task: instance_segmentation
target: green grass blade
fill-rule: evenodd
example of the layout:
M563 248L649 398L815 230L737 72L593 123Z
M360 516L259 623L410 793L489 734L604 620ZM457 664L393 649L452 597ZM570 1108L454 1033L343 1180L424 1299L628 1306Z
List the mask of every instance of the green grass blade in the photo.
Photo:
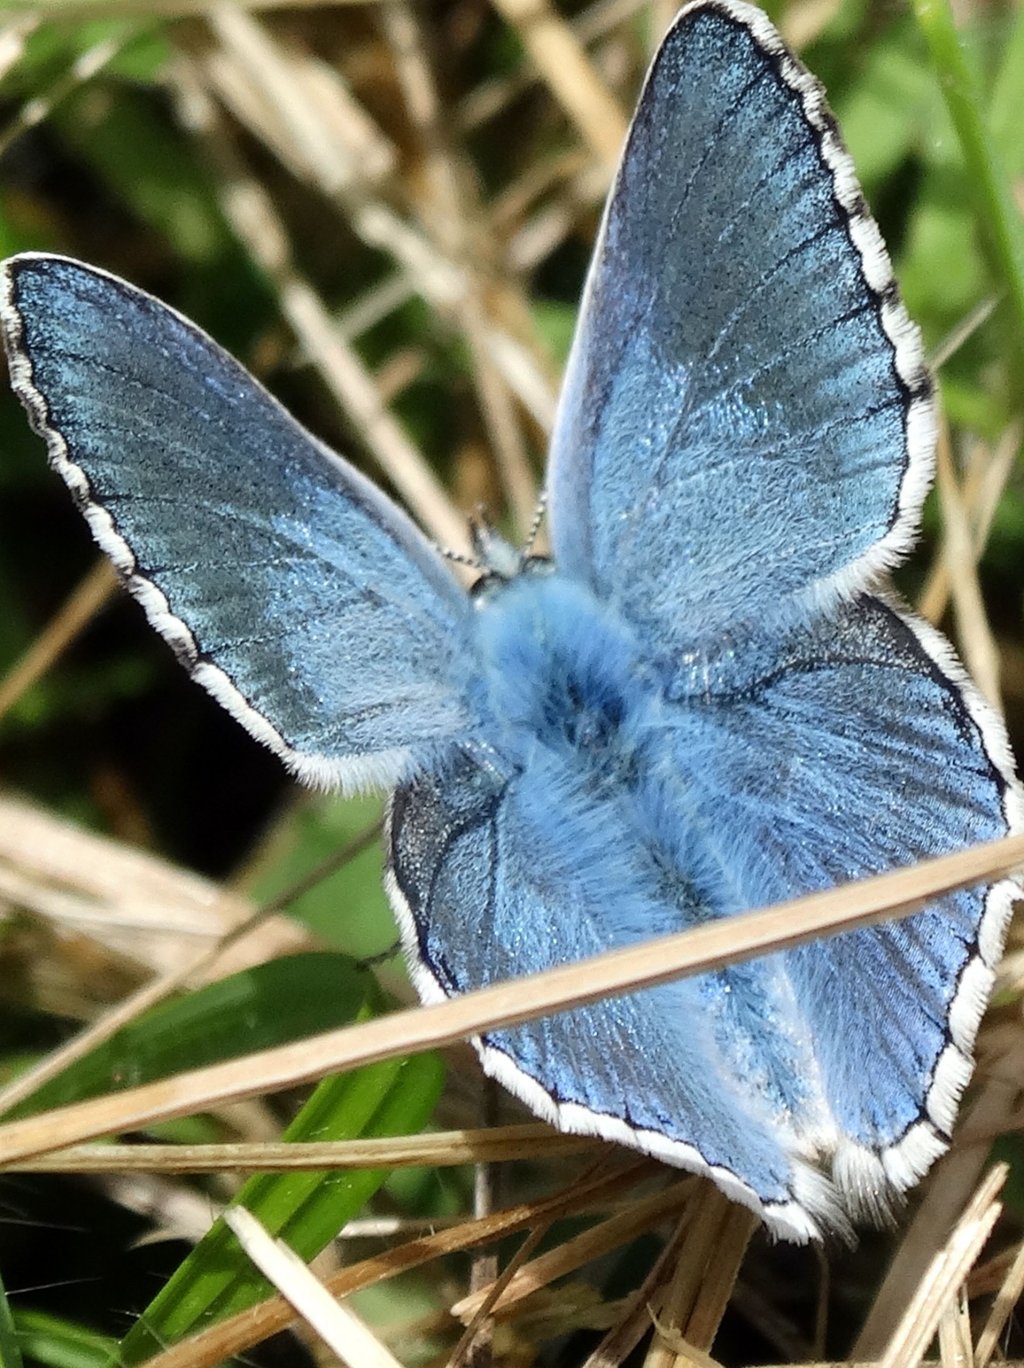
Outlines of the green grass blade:
M352 1022L378 994L373 978L346 956L325 952L308 952L283 957L238 973L182 997L168 1000L122 1028L111 1038L47 1083L11 1112L12 1118L67 1104L124 1087L135 1086L180 1072L308 1036Z
M439 1057L428 1055L376 1065L321 1083L284 1136L291 1140L325 1140L378 1136L415 1131L429 1118L441 1089L443 1071ZM133 1365L193 1332L257 1302L271 1291L219 1219L162 1290L121 1344L120 1364ZM283 1238L304 1259L312 1258L361 1208L388 1175L383 1169L328 1173L317 1172L254 1176L245 1184L235 1201L255 1213L270 1232Z
M986 125L979 78L972 69L954 21L948 0L914 0L914 11L927 44L946 104L958 137L977 198L976 208L981 232L990 253L992 269L1007 292L1015 319L1017 338L1017 372L1024 370L1024 229L1011 196L1008 181L996 147Z
M1024 139L1021 135L1021 120L1024 109L1024 8L1017 12L1012 29L1005 44L993 85L989 111L989 126L1005 167L1011 177L1019 176L1024 170Z
M3 1283L0 1276L0 1368L22 1368L22 1359L18 1341L18 1336L13 1316Z
M45 1365L49 1368L101 1368L110 1362L112 1354L116 1353L116 1341L77 1323L55 1315L33 1310L19 1310L15 1315L14 1320L21 1349L31 1362ZM10 1366L0 1351L0 1365L4 1368L13 1368L14 1360Z

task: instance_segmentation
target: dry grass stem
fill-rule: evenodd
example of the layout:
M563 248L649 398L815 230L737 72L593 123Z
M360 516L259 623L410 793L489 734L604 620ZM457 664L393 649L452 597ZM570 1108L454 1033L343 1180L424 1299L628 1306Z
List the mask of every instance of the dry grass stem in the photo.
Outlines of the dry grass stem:
M961 1286L939 1321L937 1337L939 1348L939 1357L943 1368L973 1368L974 1360L970 1320L965 1286Z
M689 1238L694 1204L690 1202L684 1210L672 1234L636 1291L625 1299L617 1319L598 1346L584 1362L583 1368L617 1368L652 1329L654 1321L652 1306L659 1304L664 1286L672 1277L677 1261Z
M689 1346L701 1352L711 1349L730 1300L749 1243L760 1222L751 1212L735 1204L730 1204L720 1228L719 1238L712 1250L698 1295L686 1325L684 1336Z
M689 1239L680 1247L673 1272L662 1288L656 1304L655 1332L644 1361L644 1368L673 1368L685 1341L687 1324L703 1282L707 1266L730 1202L718 1189L705 1180L697 1185L696 1208L691 1217Z
M491 1308L491 1313L497 1317L513 1314L517 1303L600 1256L628 1242L644 1231L659 1225L676 1214L680 1208L693 1198L694 1179L686 1178L665 1190L631 1204L627 1209L612 1216L525 1265L507 1284ZM482 1306L490 1302L491 1288L482 1288L461 1299L451 1307L451 1314L467 1324L474 1319Z
M571 27L545 0L496 0L497 8L517 31L552 93L577 128L584 141L603 166L607 182L611 179L625 138L627 123L624 113L601 79Z
M929 369L937 374L960 349L991 317L1000 303L1000 296L993 294L982 299L955 325L934 350L929 353L926 358Z
M98 561L63 604L53 619L36 637L31 646L0 681L0 721L18 701L48 670L89 624L114 593L118 583L117 576L110 562L104 557Z
M1024 836L994 842L906 869L598 956L422 1008L408 1010L148 1084L0 1126L0 1164L94 1138L308 1082L327 1074L460 1041L481 1032L515 1024L618 993L718 968L829 934L912 913L940 891L968 886L1005 875L1024 864Z
M210 12L209 23L220 44L208 57L208 70L214 78L214 85L241 122L259 136L293 173L333 197L360 185L370 191L392 175L396 166L396 149L353 97L337 73L283 43L259 20L232 5L220 4Z
M38 22L76 24L86 21L134 18L186 18L207 15L211 7L210 0L5 0L7 10L13 15ZM327 8L338 4L359 5L381 3L383 0L238 0L238 8L253 11Z
M468 549L465 522L453 507L445 489L382 400L374 380L353 348L340 336L319 294L294 270L286 232L267 193L244 170L228 139L222 135L213 105L196 82L190 83L189 109L216 167L224 213L277 290L281 309L305 351L357 429L368 449L425 528L443 544L462 550Z
M913 1368L922 1361L946 1312L959 1296L961 1288L993 1229L1002 1209L997 1197L1005 1181L1008 1171L1005 1165L996 1165L984 1179L945 1242L934 1255L891 1338L878 1368Z
M509 183L490 201L488 209L492 230L500 236L505 236L516 228L539 201L589 167L589 160L577 148L557 151L532 163L519 178Z
M968 516L954 470L947 427L942 428L937 450L937 486L944 517L944 558L947 564L955 611L958 638L968 670L986 698L997 710L1001 710L999 679L999 655L989 623L977 573L977 561Z
M340 1270L326 1282L333 1296L343 1297L449 1254L485 1246L510 1235L590 1209L592 1204L615 1197L655 1170L653 1165L642 1163L573 1184L549 1198L522 1204L420 1238ZM272 1298L177 1344L147 1361L143 1368L209 1368L286 1328L294 1318L291 1308L282 1298Z
M36 17L26 15L0 25L0 80L4 79L8 73L15 68L24 55L26 41L39 25L40 20ZM0 145L6 144L7 135L4 131L0 136Z
M474 260L478 243L485 241L480 206L472 192L472 174L461 151L447 138L433 75L424 50L423 35L413 10L401 0L394 0L379 12L395 58L395 68L410 116L423 141L430 194L426 222L434 225L434 236L445 258L465 261L466 288L455 305L455 314L467 345L479 405L509 506L520 533L528 529L537 501L537 488L514 404L488 338L489 326L481 285L484 263Z
M543 432L549 432L553 426L557 401L557 387L546 375L531 350L509 333L492 329L489 333L489 342L493 356L516 396Z
M536 358L520 350L515 368L507 371L503 362L515 340L490 318L482 319L480 299L462 253L443 250L424 233L410 225L381 195L381 186L366 174L365 146L371 137L386 142L364 110L354 119L350 111L355 101L337 84L312 103L295 78L294 59L266 28L240 10L219 10L215 22L221 48L206 58L205 67L211 87L255 133L267 125L275 128L273 147L284 147L284 164L302 169L325 194L333 198L354 231L366 244L391 255L410 284L444 317L458 313L468 299L476 344L532 413L529 397L520 392L523 370L527 371L525 382L530 392L549 387ZM524 488L533 484L527 468L514 471L516 500L525 501ZM328 95L334 93L340 104L331 114ZM438 538L454 548L459 542L451 538ZM236 163L234 175L243 175ZM520 314L529 316L524 304Z
M690 1238L681 1246L673 1275L661 1291L654 1337L645 1361L645 1368L681 1368L704 1359L713 1342L725 1310L750 1237L758 1222L750 1213L737 1207L709 1182L702 1180L698 1187L699 1199L690 1224Z
M9 795L0 795L0 887L9 889L8 901L75 932L84 926L97 941L157 972L175 972L192 963L197 941L207 950L224 934L253 916L252 904L217 885L149 853L86 830ZM304 934L293 924L280 919L263 929L264 939L231 962L232 969L307 943Z
M974 563L980 561L987 543L998 504L1012 472L1017 467L1022 437L1021 424L1015 421L1004 432L991 455L979 444L974 448L960 495L961 501L967 508L972 529L971 536ZM930 622L937 623L945 612L951 592L951 563L943 541L919 600L919 610Z
M62 934L85 932L96 942L158 974L57 1049L51 1051L0 1091L0 1116L115 1033L121 1027L181 987L228 974L305 945L306 935L292 922L257 911L244 899L154 856L84 830L15 799L0 796L0 902L28 909L55 925Z
M1024 1291L1024 1241L1018 1247L1003 1280L978 1339L974 1352L973 1368L986 1368L998 1350L1007 1326Z
M447 1368L460 1368L473 1350L483 1343L489 1346L492 1312L496 1304L504 1295L506 1289L546 1235L551 1225L550 1221L539 1225L530 1232L500 1273L489 1286L481 1290L485 1292L449 1359ZM456 1314L453 1307L449 1314Z
M469 133L506 111L512 103L545 78L540 70L528 63L511 74L504 74L483 80L464 96L453 116L453 127L457 133ZM567 20L576 39L582 45L587 46L617 29L648 7L650 0L596 0L583 11Z
M581 166L580 171L569 178L558 195L554 196L512 234L508 241L505 254L508 268L516 273L526 273L534 269L561 246L576 231L581 220L594 216L607 191L605 173L600 165Z
M840 11L842 0L802 0L789 6L780 21L781 30L786 40L798 52L817 39Z
M1024 1048L1015 1035L1015 1053L1000 1073L984 1075L956 1132L953 1148L936 1164L914 1218L907 1227L850 1354L858 1361L879 1358L895 1334L897 1327L936 1250L940 1249L959 1214L966 1208L989 1157L992 1136L1004 1132L1020 1101L1024 1071Z
M211 943L153 978L0 1089L0 1117L131 1022L181 988L207 983L305 946L308 938L294 922L277 915L285 906L379 838L379 825L375 823L265 906L254 908L238 894L208 884L218 895L204 910L209 923L201 932ZM123 863L135 869L140 853L75 828L63 827L60 834L74 833L70 843L72 862L64 861L69 882L80 867L72 860L83 845L102 851L105 860L111 850L126 850L126 861L110 860L119 869ZM19 821L16 831L24 832L26 818L47 842L53 837L54 819L16 804ZM20 904L52 911L53 894L45 896L34 870L32 883L23 883ZM147 1167L139 1162L140 1148L128 1146L120 1164L124 1172ZM113 1153L108 1147L104 1152L80 1156L84 1162L97 1161L101 1167L81 1171L114 1171L103 1156ZM196 877L181 873L174 884L186 894L193 894ZM173 868L151 859L145 873L159 876ZM167 1147L167 1160L173 1169L182 1161L179 1147ZM56 841L44 882L54 878L53 857L64 847ZM207 1161L212 1171L226 1167L210 1155ZM9 873L0 862L0 892ZM109 906L99 921L103 928L110 924ZM65 1150L64 1158L73 1168L75 1161ZM55 1156L56 1172L63 1168L63 1161ZM67 905L62 897L59 906L64 912Z
M105 39L84 51L54 83L45 96L36 97L22 104L16 116L0 132L0 157L28 131L44 122L51 112L84 83L102 71L119 52L123 44L119 39ZM25 37L25 29L6 27L4 31L4 40L0 53L0 62L15 60L21 55L20 45Z
M416 1136L321 1142L232 1142L213 1144L139 1144L72 1147L12 1165L5 1171L105 1173L127 1172L176 1173L339 1171L379 1167L396 1168L425 1166L449 1167L469 1164L564 1158L594 1150L601 1143L590 1138L562 1135L540 1122L515 1126L487 1128L475 1131L449 1131Z
M297 1255L282 1241L274 1239L251 1213L240 1206L224 1211L224 1219L254 1264L342 1362L350 1368L402 1368L401 1364L356 1315L348 1308L340 1305Z

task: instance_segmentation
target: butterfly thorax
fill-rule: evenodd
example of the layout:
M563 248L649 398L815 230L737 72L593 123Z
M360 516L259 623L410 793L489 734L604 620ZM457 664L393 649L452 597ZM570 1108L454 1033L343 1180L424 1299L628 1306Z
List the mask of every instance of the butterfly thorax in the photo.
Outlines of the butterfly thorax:
M592 791L635 786L640 778L651 722L652 705L657 706L662 691L631 630L585 588L547 567L547 573L526 573L489 592L477 615L483 708L492 720L499 751L514 765L529 765L541 750L570 767Z

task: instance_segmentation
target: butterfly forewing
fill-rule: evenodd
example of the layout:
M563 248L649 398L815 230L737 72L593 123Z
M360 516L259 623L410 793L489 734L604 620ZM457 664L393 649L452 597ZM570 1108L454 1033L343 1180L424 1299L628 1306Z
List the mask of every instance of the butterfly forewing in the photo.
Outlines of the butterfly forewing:
M25 255L4 264L5 328L15 384L63 477L156 626L199 679L255 733L313 782L355 784L393 782L413 756L424 758L438 739L464 731L469 717L463 702L468 603L437 555L406 516L365 479L307 434L241 367L192 324L141 291L93 268L60 258Z
M733 0L704 0L683 10L656 58L639 104L596 250L559 412L549 475L553 540L557 563L585 580L647 634L656 651L693 647L742 622L794 618L863 580L908 543L931 471L933 431L930 388L917 333L899 302L889 263L818 84L792 57L760 11Z

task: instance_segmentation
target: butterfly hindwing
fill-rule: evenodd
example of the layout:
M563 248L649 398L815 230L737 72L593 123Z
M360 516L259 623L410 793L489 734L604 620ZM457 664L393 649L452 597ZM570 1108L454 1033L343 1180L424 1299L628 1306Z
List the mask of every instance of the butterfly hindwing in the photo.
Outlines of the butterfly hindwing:
M690 823L727 866L746 906L767 905L1022 830L1024 810L1003 726L967 681L943 638L912 615L867 595L808 626L780 634L757 634L710 657L692 677L676 754L698 777L690 792ZM812 1042L824 1103L834 1122L836 1177L850 1204L884 1202L885 1192L909 1187L945 1146L971 1066L974 1038L1001 949L1017 884L1008 881L946 894L908 921L887 923L798 947L783 957L803 1031Z
M812 624L733 638L676 679L661 700L627 684L616 698L609 646L595 656L593 680L620 724L610 739L588 722L589 759L560 739L516 753L499 728L485 753L458 746L438 772L398 788L390 816L390 889L423 996L452 995L859 878L1020 829L1024 813L1003 729L963 678L937 633L880 599L861 596ZM490 1035L478 1044L485 1066L538 1112L566 1129L605 1135L711 1175L790 1237L805 1238L822 1224L842 1227L844 1211L881 1211L945 1149L1016 888L1008 882L948 894L908 921L870 928ZM547 637L576 630L570 614L551 612ZM528 695L531 683L525 664L513 687ZM554 579L545 590L552 605L563 591ZM605 775L630 774L629 784L609 784ZM579 696L588 699L587 678L577 673Z
M600 813L563 787L558 822L547 817L552 784L562 778L544 763L504 777L479 758L458 750L440 774L419 777L395 793L389 813L389 887L421 998L438 1000L680 928L682 913L643 895L625 833L605 831ZM606 1001L487 1035L476 1043L485 1068L538 1114L566 1130L624 1142L692 1170L710 1173L726 1192L763 1214L774 1228L799 1241L816 1232L818 1219L842 1227L843 1218L820 1177L796 1154L781 1105L739 1075L727 1049L721 1049L716 1016L741 978L749 1004L769 998L776 976L772 966L758 965L722 981L689 980ZM781 1049L776 1072L800 1092L799 1057ZM613 858L589 858L591 851L612 839Z
M589 583L665 652L693 646L742 621L794 620L858 584L908 545L931 473L933 430L931 390L917 333L901 305L884 248L817 81L793 59L763 14L738 0L701 0L681 13L655 60L634 120L594 257L557 421L549 475L553 542L559 567Z
M458 734L469 723L462 685L469 604L438 556L411 522L367 480L305 432L244 370L196 327L149 296L105 273L62 258L26 255L3 264L3 318L14 383L57 468L148 615L195 676L259 738L281 753L303 778L351 786L394 781L411 757L423 759L438 738Z

